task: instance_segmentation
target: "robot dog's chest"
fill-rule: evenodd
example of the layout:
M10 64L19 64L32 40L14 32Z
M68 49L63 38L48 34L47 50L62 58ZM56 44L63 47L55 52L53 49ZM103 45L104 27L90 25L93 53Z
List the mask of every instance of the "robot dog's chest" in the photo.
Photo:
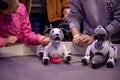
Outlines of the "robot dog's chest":
M52 45L50 45L48 49L46 50L48 50L48 54L51 56L56 55L54 54L58 54L59 56L63 56L62 55L64 52L63 46L61 45L60 45L56 47L55 47Z
M93 43L91 47L91 51L95 54L95 53L100 52L104 54L107 54L109 51L110 44L109 41L105 41L103 45L101 46L104 47L100 49L96 49L95 44L94 46L95 42Z
M52 55L57 54L62 55L63 54L63 50L60 46L59 48L53 48L49 50L49 54Z

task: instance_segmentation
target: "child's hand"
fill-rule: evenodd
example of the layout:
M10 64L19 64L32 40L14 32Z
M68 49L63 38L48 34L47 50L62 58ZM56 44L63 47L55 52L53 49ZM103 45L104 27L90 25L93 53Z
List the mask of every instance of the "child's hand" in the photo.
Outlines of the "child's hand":
M42 42L42 45L46 46L49 42L51 42L50 38L49 37L45 37Z
M9 36L6 41L6 45L12 44L16 42L17 41L17 37L13 36Z

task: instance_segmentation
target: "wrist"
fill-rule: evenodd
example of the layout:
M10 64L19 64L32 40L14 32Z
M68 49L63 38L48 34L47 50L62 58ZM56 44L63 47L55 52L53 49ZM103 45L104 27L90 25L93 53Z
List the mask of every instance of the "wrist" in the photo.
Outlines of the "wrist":
M5 38L0 38L0 47L6 46L7 39Z
M48 37L44 36L41 41L44 42L44 40Z
M39 38L39 42L42 43L43 43L43 42L46 37L47 36L40 36Z
M77 37L81 36L80 33L78 33L74 35L73 38L77 38Z

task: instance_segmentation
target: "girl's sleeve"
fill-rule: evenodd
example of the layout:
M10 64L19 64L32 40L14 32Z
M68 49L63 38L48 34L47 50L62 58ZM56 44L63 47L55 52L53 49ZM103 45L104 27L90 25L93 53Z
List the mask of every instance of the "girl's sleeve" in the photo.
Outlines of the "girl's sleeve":
M21 5L21 9L20 10L22 15L20 16L22 17L21 21L22 25L21 23L21 28L20 33L21 33L20 37L21 35L21 40L26 44L34 45L38 45L41 44L42 40L46 37L45 36L38 34L34 34L36 33L32 32L31 23L30 24L28 13L27 14L26 9L24 5Z
M5 46L6 42L6 39L1 37L0 38L0 47L3 46Z

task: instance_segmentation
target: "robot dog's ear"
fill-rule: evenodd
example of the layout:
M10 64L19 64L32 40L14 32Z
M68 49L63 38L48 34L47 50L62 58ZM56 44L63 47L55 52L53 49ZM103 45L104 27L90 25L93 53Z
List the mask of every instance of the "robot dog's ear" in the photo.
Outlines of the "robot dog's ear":
M67 31L65 29L61 28L60 28L62 31L64 35L64 39L66 42L69 38L69 35Z
M67 32L64 28L60 28L63 32L64 35L68 33Z
M45 28L44 34L49 34L49 33L51 29L52 28L47 28L46 30Z

